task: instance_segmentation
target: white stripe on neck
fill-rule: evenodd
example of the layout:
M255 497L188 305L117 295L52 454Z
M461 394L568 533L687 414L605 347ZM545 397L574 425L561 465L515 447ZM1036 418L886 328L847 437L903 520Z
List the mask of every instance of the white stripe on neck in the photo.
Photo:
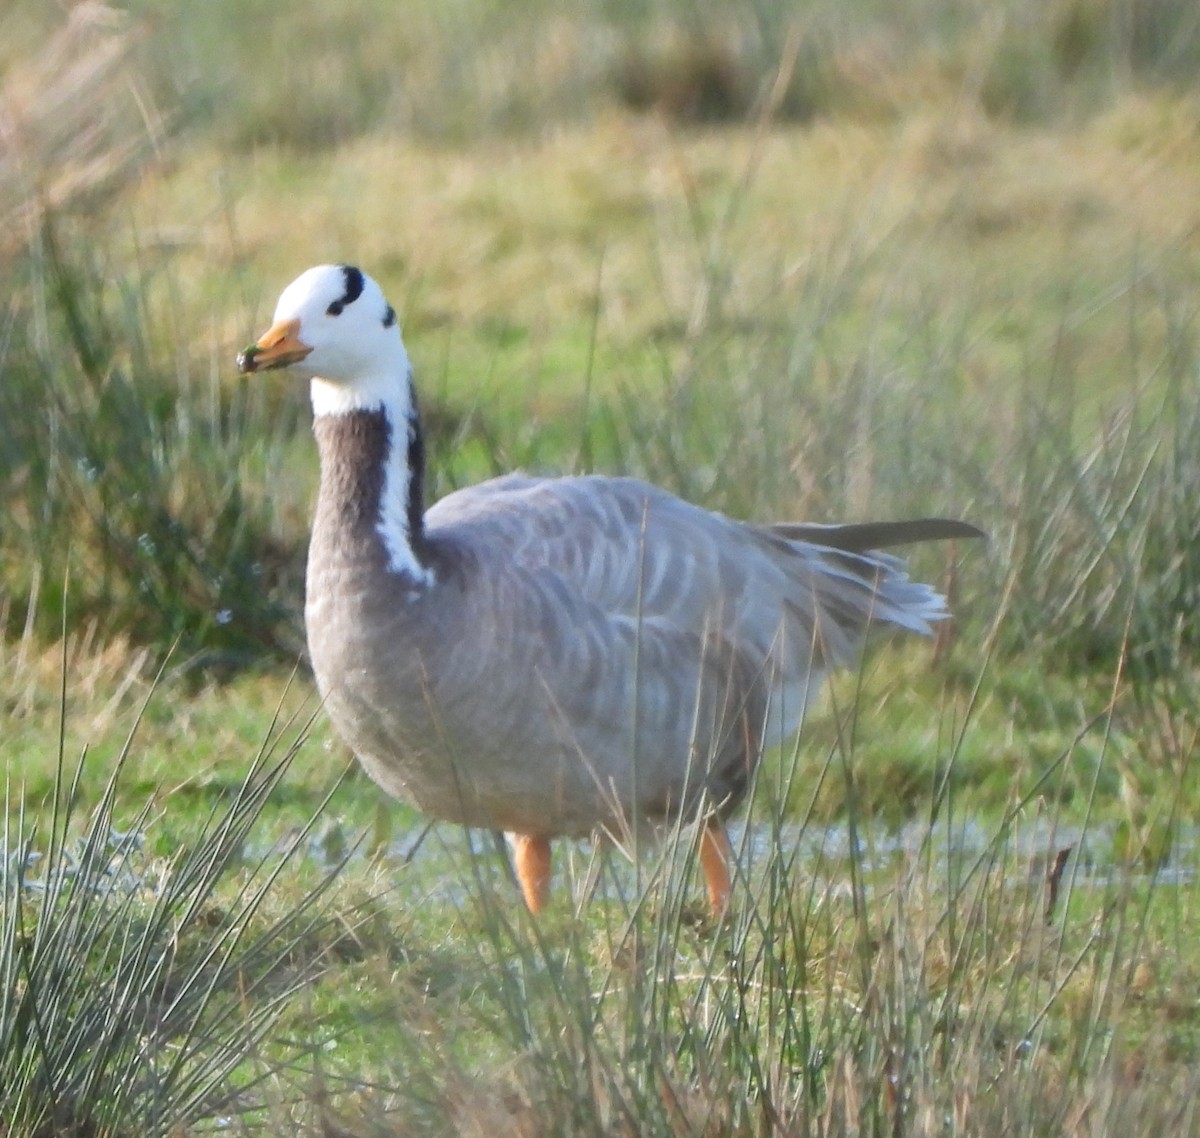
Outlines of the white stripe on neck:
M383 412L389 426L389 448L385 463L379 518L376 528L384 544L390 571L411 578L417 585L428 586L434 583L433 571L420 563L412 547L408 521L408 502L411 479L415 475L408 464L410 418L413 412L411 369L406 367L403 379L394 374L360 377L352 385L313 377L310 390L314 416L338 416L360 411Z

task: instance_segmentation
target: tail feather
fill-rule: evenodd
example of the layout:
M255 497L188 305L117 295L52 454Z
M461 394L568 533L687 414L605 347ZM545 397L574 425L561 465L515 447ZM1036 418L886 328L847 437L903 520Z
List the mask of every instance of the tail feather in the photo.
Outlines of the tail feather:
M937 518L920 518L908 520L825 525L817 523L779 523L768 526L772 533L786 540L804 542L850 552L859 553L898 545L941 540L987 538L986 533L969 523L953 519Z
M788 739L797 729L810 702L831 669L854 666L864 640L871 631L904 631L931 636L935 625L951 617L946 598L933 586L910 578L904 560L879 550L883 547L915 542L987 536L970 524L949 519L927 518L908 521L841 525L785 524L762 527L771 540L796 554L796 590L784 604L784 634L773 657L779 670L772 680L764 738L773 743Z

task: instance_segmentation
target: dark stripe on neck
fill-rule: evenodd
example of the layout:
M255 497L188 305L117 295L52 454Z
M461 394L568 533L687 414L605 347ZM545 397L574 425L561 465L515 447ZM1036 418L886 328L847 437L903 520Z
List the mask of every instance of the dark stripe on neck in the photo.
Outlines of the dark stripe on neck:
M321 460L321 476L313 538L321 556L336 560L387 557L379 530L384 514L385 473L396 442L406 443L406 458L409 464L408 497L405 503L409 545L418 563L426 563L423 518L423 478L424 458L419 419L414 412L407 424L391 423L383 409L317 416L313 422Z
M407 513L410 542L420 561L424 542L424 516L423 495L425 472L425 451L416 392L409 374L410 410L407 427L407 462L410 473L408 488Z

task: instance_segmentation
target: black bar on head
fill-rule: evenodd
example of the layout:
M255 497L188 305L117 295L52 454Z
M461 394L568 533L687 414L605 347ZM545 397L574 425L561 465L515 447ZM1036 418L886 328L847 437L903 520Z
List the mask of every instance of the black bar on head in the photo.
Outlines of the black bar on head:
M342 264L341 268L345 279L345 293L340 299L340 303L344 306L354 302L362 293L364 285L364 278L360 269L352 265Z

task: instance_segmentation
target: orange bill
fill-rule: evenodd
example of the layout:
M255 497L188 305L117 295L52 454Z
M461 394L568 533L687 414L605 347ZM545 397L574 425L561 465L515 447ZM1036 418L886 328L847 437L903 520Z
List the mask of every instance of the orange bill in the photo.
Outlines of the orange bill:
M299 338L299 321L295 319L274 323L255 344L244 349L237 357L237 365L240 371L246 374L285 367L303 359L313 350Z

